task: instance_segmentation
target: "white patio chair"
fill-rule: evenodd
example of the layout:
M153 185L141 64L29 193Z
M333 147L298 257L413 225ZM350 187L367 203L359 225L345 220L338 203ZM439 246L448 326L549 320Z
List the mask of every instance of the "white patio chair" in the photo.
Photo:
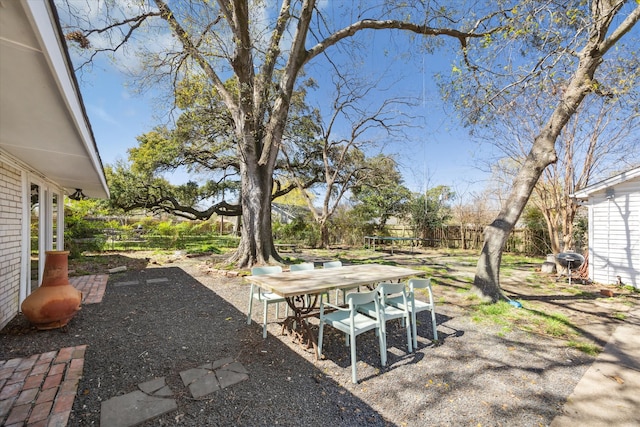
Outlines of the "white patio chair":
M315 268L315 264L311 262L307 262L305 263L294 264L290 265L290 271L292 272L297 271L310 270L314 270Z
M386 365L386 355L384 339L384 334L380 332L381 322L379 317L373 318L358 312L358 307L364 304L372 303L379 308L378 293L374 291L358 293L352 293L347 296L348 307L341 307L324 302L324 298L321 298L320 311L320 318L318 340L318 356L322 359L323 333L325 324L329 325L345 333L347 345L350 346L352 374L352 382L357 384L356 336L373 329L378 329L381 363L382 367ZM326 305L336 310L329 313L325 313Z
M408 301L408 307L400 297L391 298L386 300L387 304L393 305L401 309L407 307L411 315L411 322L413 341L413 345L417 350L417 328L416 313L427 310L431 312L432 327L434 340L438 340L437 332L437 328L435 312L435 304L431 286L430 279L425 279L412 278L408 282L409 291L407 295ZM428 302L423 301L414 297L417 289L426 289L428 296Z
M305 262L307 263L294 264L290 265L290 271L293 272L298 271L312 270L316 269L314 263L310 262ZM309 297L307 294L306 299L307 297L307 303L309 303Z
M262 302L264 306L263 315L263 338L267 338L267 326L268 304L276 304L276 318L279 318L279 303L287 301L282 297L274 293L265 291L260 287L252 283L251 285L249 299L249 307L248 311L247 324L251 323L253 300L256 299ZM252 275L258 275L278 273L282 273L282 267L278 266L263 266L261 267L254 267L250 270ZM288 316L288 304L285 311Z
M381 330L384 336L384 342L387 343L386 322L396 319L403 319L402 325L406 328L408 353L413 351L411 327L409 305L404 283L380 283L376 289L379 294L380 303L379 312L381 313L383 321ZM374 304L370 303L358 307L358 311L369 316L374 316L378 312L378 308ZM396 306L389 304L388 300L401 303Z
M347 291L360 288L356 285L355 287L347 288L336 289L335 294L335 303L338 304L339 298L339 294L342 293L342 304L346 306L346 298ZM341 261L331 261L323 263L323 268L336 268L344 266Z

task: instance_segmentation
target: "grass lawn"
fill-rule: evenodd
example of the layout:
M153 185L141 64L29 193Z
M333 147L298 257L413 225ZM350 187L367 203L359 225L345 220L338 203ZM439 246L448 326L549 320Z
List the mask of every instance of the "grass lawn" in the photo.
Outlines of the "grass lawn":
M640 300L640 293L630 288L621 288L613 285L569 283L565 281L556 281L556 276L540 273L540 267L545 259L504 254L502 260L500 281L502 289L508 297L521 303L523 307L517 308L505 301L494 304L484 304L472 289L477 254L468 251L436 250L394 251L394 255L388 252L359 249L340 248L329 250L316 250L304 249L299 252L283 254L286 262L312 261L319 265L324 261L338 259L347 264L378 263L411 267L430 277L437 305L457 315L468 316L473 322L482 323L503 337L516 329L532 334L563 340L568 347L576 348L591 355L597 354L606 343L613 329L625 321L627 311ZM105 273L111 268L125 265L131 270L182 262L197 263L207 263L222 269L233 269L225 260L233 249L227 246L202 254L187 255L187 251L166 250L115 252L86 255L78 259L70 259L69 264L75 275ZM601 288L614 290L614 297L606 297L600 294Z

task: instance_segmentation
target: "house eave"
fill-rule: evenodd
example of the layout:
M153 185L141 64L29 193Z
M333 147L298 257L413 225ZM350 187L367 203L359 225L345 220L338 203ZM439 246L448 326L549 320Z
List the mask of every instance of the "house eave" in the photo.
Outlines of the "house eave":
M82 189L85 195L98 198L109 198L109 192L102 164L84 106L59 24L54 5L50 1L36 0L18 0L0 4L0 92L2 96L0 104L0 148L63 188L70 194L77 188Z
M640 177L640 167L637 167L624 172L589 186L570 195L571 198L579 200L584 200L588 199L595 194L599 192L605 191L609 188L620 184L636 178Z

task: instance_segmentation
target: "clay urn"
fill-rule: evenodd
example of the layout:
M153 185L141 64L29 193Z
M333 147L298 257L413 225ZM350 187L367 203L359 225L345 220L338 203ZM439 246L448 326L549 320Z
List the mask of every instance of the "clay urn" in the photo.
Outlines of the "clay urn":
M45 265L41 285L24 300L21 306L22 311L26 318L37 328L42 330L59 328L65 326L80 309L82 298L82 293L68 283L68 259L69 251L46 251Z

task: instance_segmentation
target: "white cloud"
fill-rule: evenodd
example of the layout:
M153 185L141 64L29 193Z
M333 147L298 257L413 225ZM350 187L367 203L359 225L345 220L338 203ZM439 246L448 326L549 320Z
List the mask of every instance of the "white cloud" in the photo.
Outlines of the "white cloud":
M109 124L120 126L120 123L103 108L94 104L88 104L87 107L91 116L99 119Z

